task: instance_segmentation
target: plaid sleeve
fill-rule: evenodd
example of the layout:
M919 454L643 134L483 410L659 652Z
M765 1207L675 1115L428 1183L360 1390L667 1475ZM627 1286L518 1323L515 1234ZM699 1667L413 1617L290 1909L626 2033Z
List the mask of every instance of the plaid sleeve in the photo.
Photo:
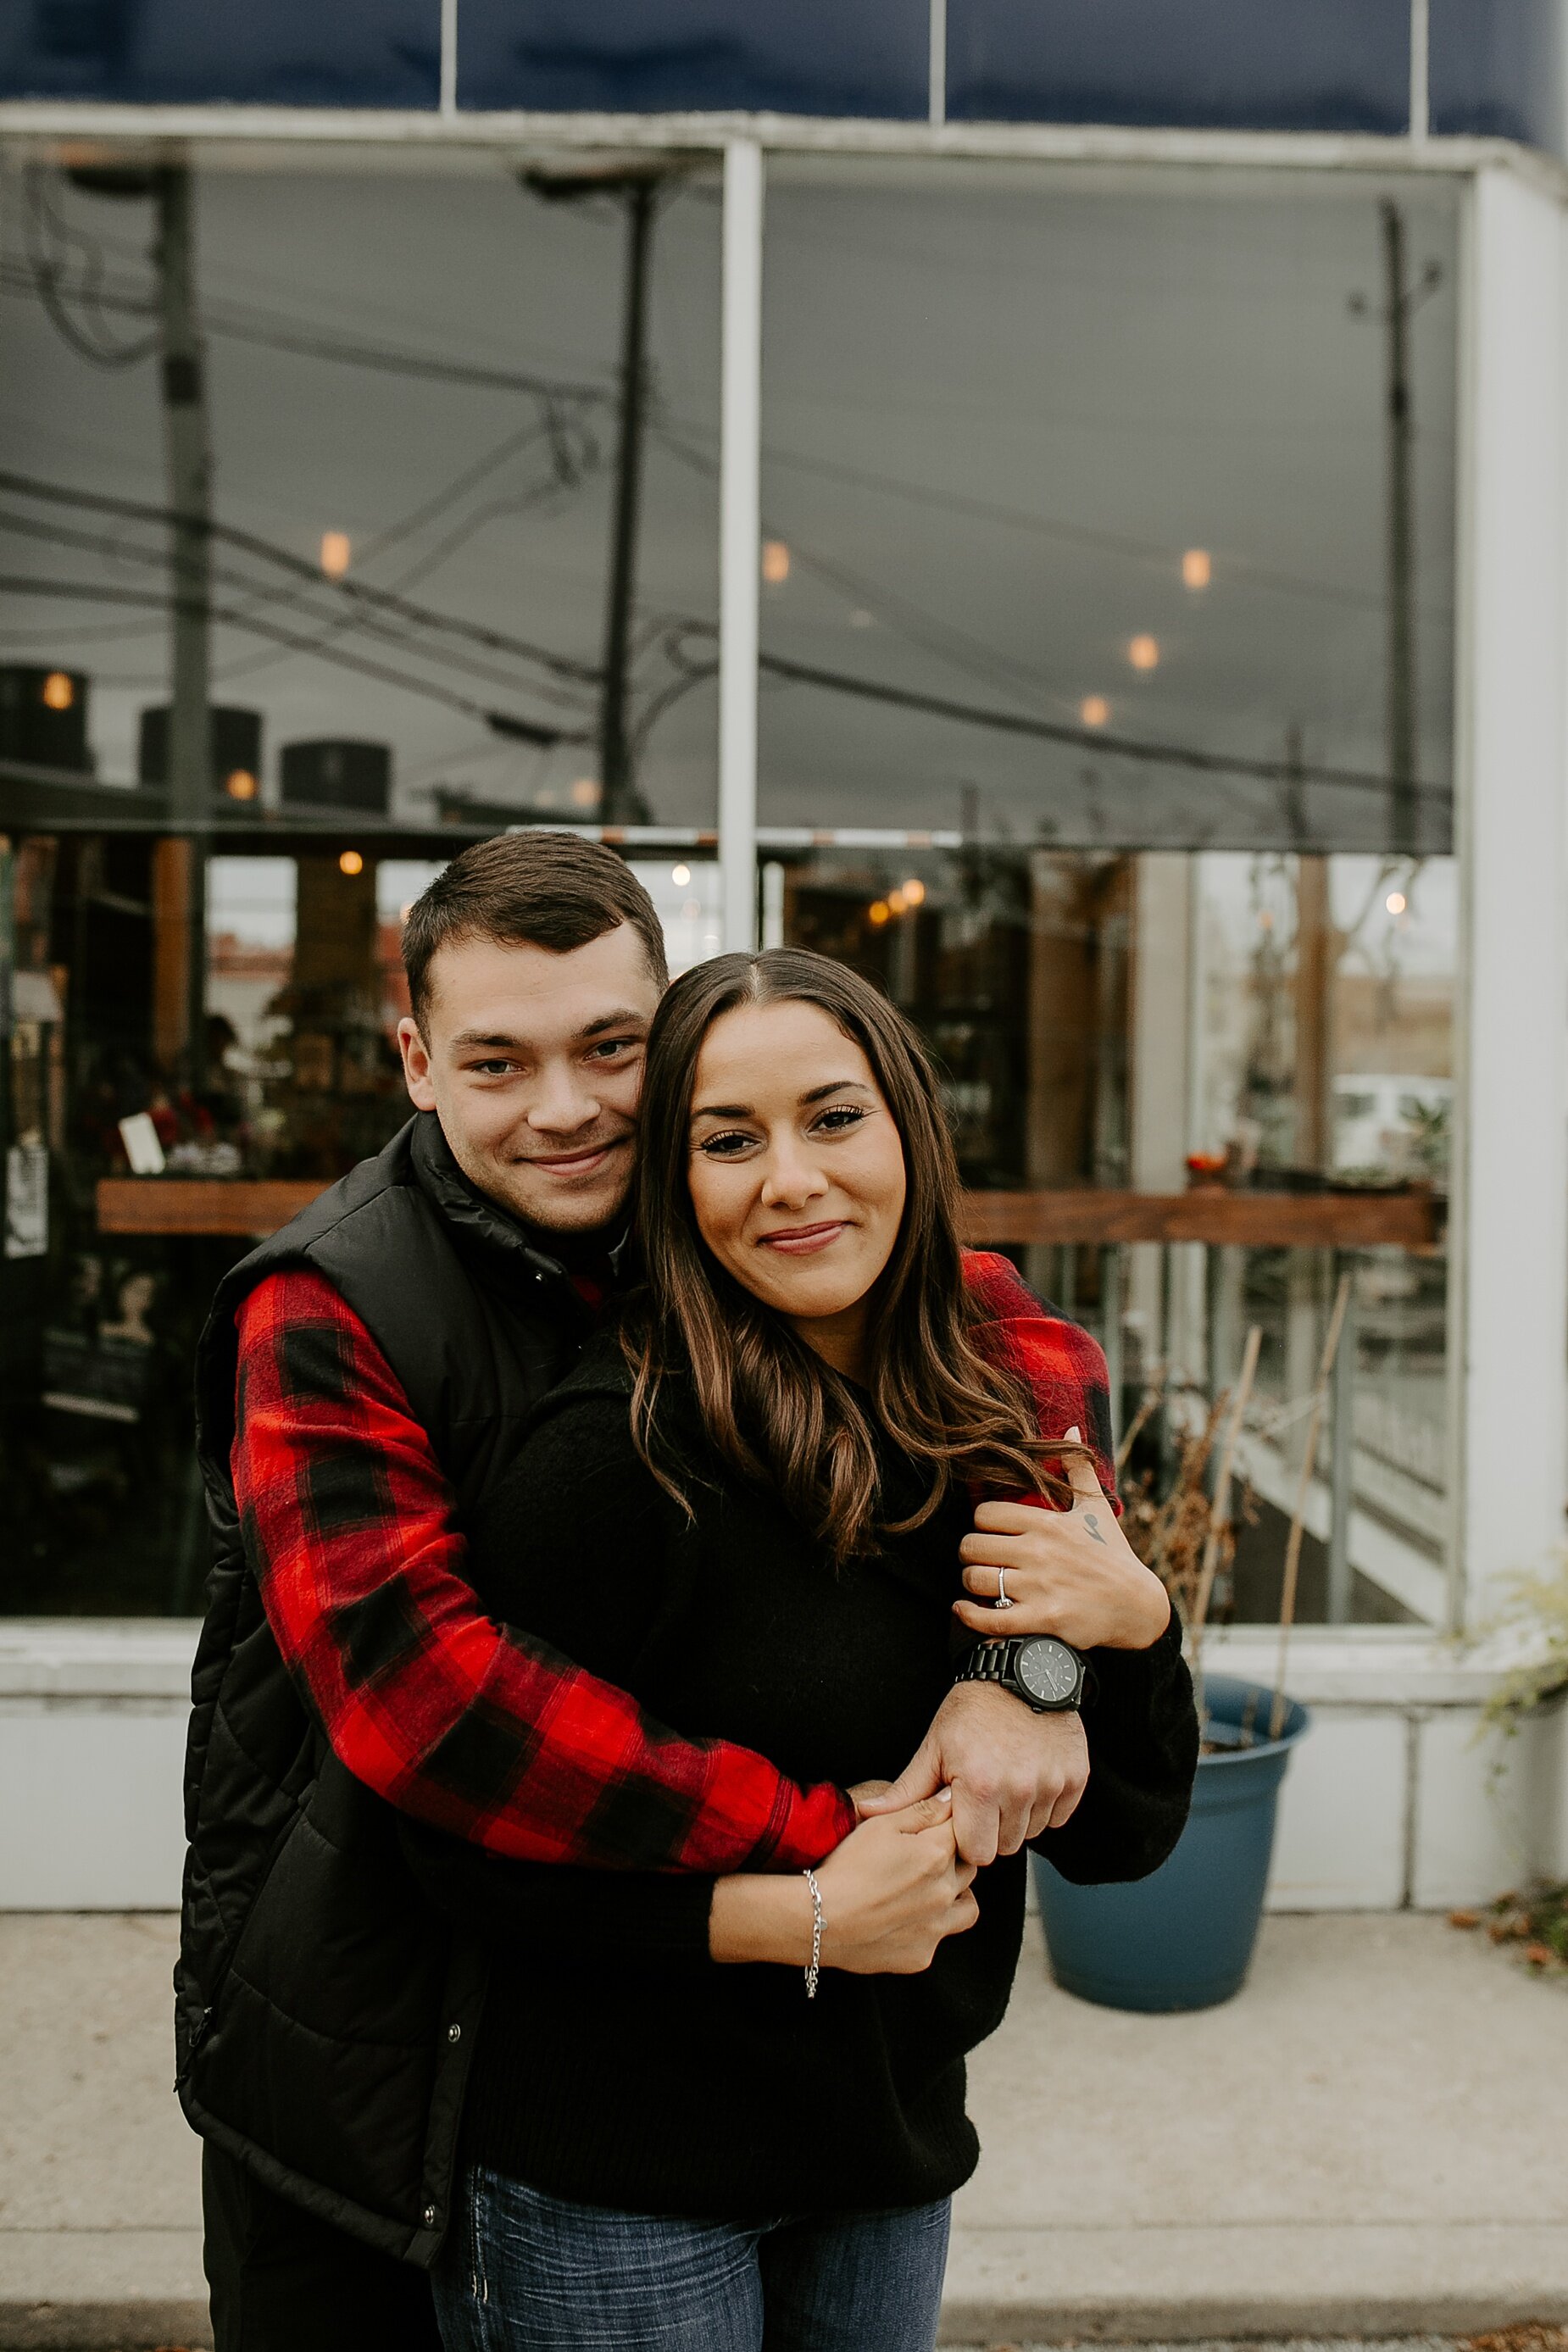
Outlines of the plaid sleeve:
M1122 1507L1117 1492L1107 1366L1102 1349L1090 1334L1077 1324L1049 1314L1008 1260L994 1253L964 1252L964 1280L978 1312L973 1336L981 1350L1023 1378L1033 1394L1043 1436L1061 1437L1076 1426L1093 1452L1099 1482L1119 1517Z
M367 1329L322 1276L305 1269L272 1275L247 1296L238 1313L239 1356L232 1465L246 1552L282 1656L343 1766L402 1811L500 1855L626 1870L801 1869L823 1859L855 1824L850 1800L830 1784L802 1790L759 1755L723 1740L683 1739L646 1717L629 1697L525 1634L490 1620L468 1583L453 1496L400 1385Z

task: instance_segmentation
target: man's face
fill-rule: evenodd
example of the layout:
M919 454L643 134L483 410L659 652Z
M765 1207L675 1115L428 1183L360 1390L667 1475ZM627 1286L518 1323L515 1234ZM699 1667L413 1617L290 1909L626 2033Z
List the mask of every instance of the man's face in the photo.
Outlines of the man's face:
M592 1231L618 1218L629 1186L647 1029L660 994L637 932L625 922L579 949L559 953L532 945L469 939L443 947L432 960L425 1032L406 1017L398 1028L408 1092L417 1108L436 1111L454 1156L469 1181L492 1201L540 1227L562 1233Z

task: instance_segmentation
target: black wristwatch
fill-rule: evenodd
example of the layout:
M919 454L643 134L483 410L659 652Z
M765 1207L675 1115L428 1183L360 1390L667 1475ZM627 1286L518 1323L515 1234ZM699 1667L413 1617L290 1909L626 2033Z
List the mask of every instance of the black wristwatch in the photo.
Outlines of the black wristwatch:
M994 1683L1012 1692L1037 1712L1067 1712L1078 1709L1082 1703L1088 1664L1081 1654L1058 1638L1047 1635L988 1640L977 1644L954 1676L955 1683L975 1681Z

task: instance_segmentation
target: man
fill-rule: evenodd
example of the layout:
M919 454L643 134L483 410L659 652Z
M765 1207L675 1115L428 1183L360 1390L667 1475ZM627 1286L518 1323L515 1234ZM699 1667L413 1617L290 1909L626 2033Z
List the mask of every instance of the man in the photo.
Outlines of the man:
M645 1037L665 981L662 934L652 902L616 855L566 835L530 834L475 845L452 863L412 910L404 939L413 1011L399 1031L415 1118L392 1142L236 1267L220 1286L198 1360L199 1444L216 1540L209 1608L195 1669L184 1943L176 1978L179 2094L205 2147L207 2264L219 2351L436 2344L424 2277L447 2225L466 2073L484 2001L484 1950L423 1898L405 1849L417 1824L495 1856L566 1865L560 1883L591 1936L596 1872L804 1868L825 1856L854 1823L854 1806L837 1788L799 1789L752 1753L650 1723L627 1697L484 1613L467 1579L462 1527L540 1396L563 1374L621 1275ZM1037 1717L1006 1692L969 1685L946 1701L907 1780L910 1793L950 1782L964 1854L983 1864L1072 1811L1087 1769L1077 1717ZM1063 1420L1100 1426L1104 1404L1075 1363L1062 1366Z

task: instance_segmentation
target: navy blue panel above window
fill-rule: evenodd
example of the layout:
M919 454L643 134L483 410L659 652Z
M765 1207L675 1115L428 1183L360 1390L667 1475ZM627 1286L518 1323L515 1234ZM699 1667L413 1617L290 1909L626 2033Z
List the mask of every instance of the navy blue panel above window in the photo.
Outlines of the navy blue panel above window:
M1500 136L1563 152L1562 61L1557 0L1430 0L1430 58L1429 108L1433 131Z
M811 115L923 118L929 110L929 0L458 0L458 102L466 108L638 112L663 110L773 110Z
M440 0L9 0L0 11L0 95L178 103L217 101L255 104L429 109L438 100Z
M948 115L961 120L1087 121L1137 125L1401 132L1408 126L1410 0L949 0ZM1476 0L1452 0L1462 10Z

